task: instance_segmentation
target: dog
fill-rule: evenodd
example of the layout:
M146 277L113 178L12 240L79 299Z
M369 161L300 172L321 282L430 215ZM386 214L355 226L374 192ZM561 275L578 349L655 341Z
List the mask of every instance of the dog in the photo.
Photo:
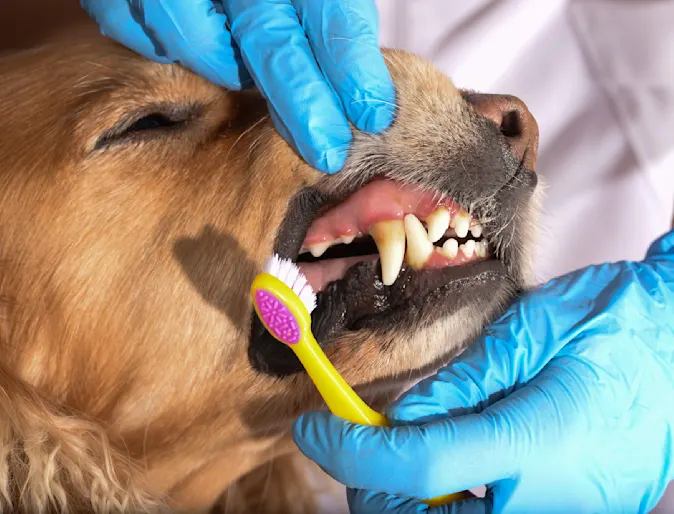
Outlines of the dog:
M381 134L355 133L344 170L330 177L309 167L275 131L262 96L256 90L226 91L175 65L155 64L99 36L68 40L12 54L0 60L0 476L0 512L207 512L212 510L278 512L310 512L293 492L291 422L301 413L323 405L291 349L271 338L254 314L249 294L250 284L272 252L299 263L318 292L318 306L311 316L315 334L333 364L367 401L380 410L410 381L429 373L461 351L514 296L531 285L530 257L535 239L539 191L535 166L539 128L524 104L516 98L463 91L424 60L402 51L384 50L396 90L393 125ZM453 214L449 236L472 229L461 249L441 253L439 240L431 255L410 242L409 229L419 235L426 217L441 206ZM402 227L409 231L403 266L382 250ZM468 241L476 231L482 234L469 259ZM381 228L372 245L366 222ZM264 504L263 477L273 478ZM383 213L393 205L405 211Z

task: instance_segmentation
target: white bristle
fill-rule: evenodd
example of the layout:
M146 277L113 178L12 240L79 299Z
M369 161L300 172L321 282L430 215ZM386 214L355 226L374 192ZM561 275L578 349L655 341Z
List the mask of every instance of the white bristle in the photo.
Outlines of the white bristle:
M301 291L307 283L306 277L298 270L299 273L297 278L294 283L293 289L297 291Z
M263 268L264 272L274 276L282 281L296 293L307 309L311 313L316 307L316 296L311 286L298 266L289 259L284 259L276 254L273 254L266 262Z
M307 308L310 314L316 307L316 296L312 289L310 285L306 284L302 289L298 295L301 300Z

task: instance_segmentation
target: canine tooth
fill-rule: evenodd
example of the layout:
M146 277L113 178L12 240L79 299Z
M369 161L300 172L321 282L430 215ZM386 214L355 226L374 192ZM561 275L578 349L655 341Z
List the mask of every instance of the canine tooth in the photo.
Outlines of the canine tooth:
M313 257L317 258L323 255L332 244L332 240L331 241L319 243L309 246L309 250Z
M469 240L467 241L458 248L464 253L465 257L469 258L472 257L475 251L475 241L473 240Z
M354 235L344 235L340 237L341 242L348 245L354 241L355 237Z
M487 253L487 243L484 241L480 241L475 244L475 252L478 258L485 258Z
M470 222L470 218L467 212L461 209L457 213L453 218L451 223L454 223L449 225L456 229L455 230L458 237L463 238L467 236L469 230Z
M423 225L416 216L412 214L407 214L404 219L404 225L407 242L407 251L406 258L411 267L422 268L431 255L434 249L433 244L429 241L427 233Z
M450 259L454 259L458 254L459 245L457 239L451 238L444 243L442 247L442 251L445 256Z
M430 214L426 220L428 228L428 235L430 242L434 243L440 240L449 227L451 217L449 212L446 208L440 207Z
M369 232L375 242L379 252L382 272L382 280L385 286L390 286L395 282L400 272L405 256L405 229L403 220L390 220L376 223L370 227Z
M482 225L480 224L475 224L470 230L471 234L475 237L478 238L482 235L483 229Z

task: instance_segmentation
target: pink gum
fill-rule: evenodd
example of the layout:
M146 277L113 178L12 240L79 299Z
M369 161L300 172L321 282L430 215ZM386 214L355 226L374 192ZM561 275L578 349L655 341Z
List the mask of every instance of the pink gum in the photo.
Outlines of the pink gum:
M356 237L360 234L367 234L374 223L390 220L401 220L408 214L414 214L421 220L425 220L429 215L440 207L445 207L452 217L461 209L454 201L447 197L441 197L439 193L423 191L413 186L399 184L389 180L376 180L357 191L343 202L332 208L313 222L304 241L304 247L338 239L342 236Z

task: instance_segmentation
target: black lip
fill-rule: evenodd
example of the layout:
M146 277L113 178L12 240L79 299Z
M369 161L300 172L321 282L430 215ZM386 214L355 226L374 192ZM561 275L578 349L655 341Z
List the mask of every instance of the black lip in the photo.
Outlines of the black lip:
M497 260L478 261L470 264L439 269L417 270L404 265L394 285L385 286L381 280L380 264L378 260L357 263L349 269L343 278L330 284L317 297L317 307L312 315L312 328L317 339L327 345L345 331L367 329L380 332L388 332L393 326L397 331L402 326L413 325L420 328L476 301L484 295L485 289L508 279L505 264ZM437 303L441 303L442 309L431 308Z

